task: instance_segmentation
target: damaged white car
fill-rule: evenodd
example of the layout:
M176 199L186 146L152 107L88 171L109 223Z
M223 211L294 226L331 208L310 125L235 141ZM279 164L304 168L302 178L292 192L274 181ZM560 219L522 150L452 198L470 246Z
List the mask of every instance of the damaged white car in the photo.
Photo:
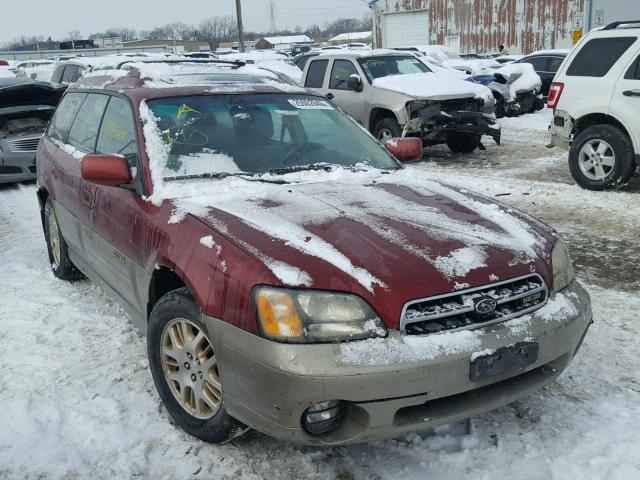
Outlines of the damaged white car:
M435 73L412 55L389 51L356 52L352 51L314 57L307 62L303 75L303 85L331 100L358 121L383 143L397 137L417 137L422 139L423 145L447 144L452 151L460 153L469 153L478 148L484 149L481 139L485 134L500 144L500 128L495 121L493 96L489 88L463 80L444 72Z

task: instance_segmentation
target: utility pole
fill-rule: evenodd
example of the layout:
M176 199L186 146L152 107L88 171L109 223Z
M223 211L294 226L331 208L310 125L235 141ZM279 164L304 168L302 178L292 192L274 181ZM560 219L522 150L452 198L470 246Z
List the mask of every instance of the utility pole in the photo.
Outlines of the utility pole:
M376 36L377 32L376 15L376 5L379 0L368 0L367 2L371 12L372 22L372 36L371 43L372 49L376 49Z
M236 10L238 27L239 45L239 53L245 53L243 25L242 20L241 0L236 0Z
M275 8L273 0L270 0L268 6L269 10L270 24L270 33L273 34L277 34L277 30Z

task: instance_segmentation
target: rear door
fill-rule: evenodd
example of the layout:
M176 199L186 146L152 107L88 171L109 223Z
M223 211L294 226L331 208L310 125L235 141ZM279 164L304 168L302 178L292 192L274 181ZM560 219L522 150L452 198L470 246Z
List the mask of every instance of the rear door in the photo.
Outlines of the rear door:
M356 75L360 76L364 86L364 79L352 60L348 59L335 59L332 63L325 95L360 123L364 125L364 90L359 92L354 91L347 88L347 81L351 75Z
M622 74L615 86L611 104L611 115L623 123L631 135L634 145L636 154L640 153L640 48L636 48L631 61L626 63Z
M309 61L308 64L304 81L304 86L318 94L325 95L328 93L324 87L325 85L325 77L328 69L329 59L325 58L314 58Z
M522 63L527 63L531 64L538 75L540 76L542 84L541 93L546 96L548 95L549 88L557 70L558 64L554 72L550 72L550 65L551 57L547 56L537 56L522 60Z

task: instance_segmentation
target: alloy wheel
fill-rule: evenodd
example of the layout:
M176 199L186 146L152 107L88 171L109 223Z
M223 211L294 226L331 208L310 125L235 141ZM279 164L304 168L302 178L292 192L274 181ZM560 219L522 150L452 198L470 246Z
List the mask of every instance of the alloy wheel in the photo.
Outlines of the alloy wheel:
M56 216L54 211L52 207L48 212L47 220L48 224L48 229L49 241L55 267L60 267L61 263L61 249L60 234Z
M216 358L211 343L202 329L188 319L180 318L173 320L166 325L161 336L161 352L163 372L172 393L183 409L193 416L200 419L208 419L214 416L220 409L222 402L222 391Z
M389 142L393 139L393 135L389 129L383 128L378 133L378 139L383 145Z
M605 180L613 171L615 164L615 155L611 146L605 141L598 139L594 139L585 143L580 150L578 156L578 161L581 172L590 180L599 181Z

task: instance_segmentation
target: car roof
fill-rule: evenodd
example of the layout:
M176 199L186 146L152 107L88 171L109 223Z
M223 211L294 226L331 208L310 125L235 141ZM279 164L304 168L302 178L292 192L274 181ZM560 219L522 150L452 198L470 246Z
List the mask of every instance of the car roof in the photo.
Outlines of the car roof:
M321 52L320 56L324 58L328 57L335 58L341 57L364 58L370 57L391 56L396 56L394 57L402 56L413 57L412 52L404 51L387 49L365 50L352 50L344 49L340 51L333 51Z
M281 80L277 73L252 65L245 65L241 62L196 62L188 60L185 61L142 61L125 62L119 70L96 70L83 77L70 87L70 91L91 89L96 90L114 91L136 99L189 95L218 94L285 93L312 94L308 90Z
M571 49L550 49L544 50L535 51L525 56L524 58L528 58L536 56L548 56L553 55L560 56L564 56L568 55L571 51Z

